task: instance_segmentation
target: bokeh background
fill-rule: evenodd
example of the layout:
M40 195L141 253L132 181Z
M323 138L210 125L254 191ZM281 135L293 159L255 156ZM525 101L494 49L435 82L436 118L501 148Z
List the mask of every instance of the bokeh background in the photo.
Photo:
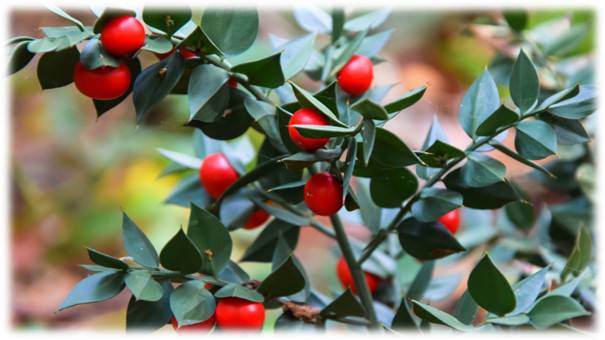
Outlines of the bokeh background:
M91 101L79 94L73 85L43 92L35 77L35 59L26 69L7 79L11 89L11 250L11 316L14 327L21 329L88 328L123 328L125 311L129 296L124 292L114 299L90 306L81 306L55 314L56 309L73 285L86 274L77 264L88 262L84 245L122 257L121 216L124 210L141 226L158 249L188 220L188 210L162 203L179 179L175 176L157 177L167 162L157 151L157 147L191 154L191 128L183 127L188 117L186 97L172 96L154 109L151 120L143 127L136 127L132 103L128 99L98 120ZM499 52L509 49L505 42L485 34L473 24L485 20L501 20L500 12L436 11L409 11L395 10L382 27L395 29L394 35L381 54L388 62L376 66L375 85L397 83L384 102L390 101L409 89L427 83L429 88L423 100L386 125L413 148L420 148L433 116L438 116L452 144L463 148L470 141L458 124L457 115L459 103L465 90ZM305 265L314 286L325 293L338 288L334 267L336 258L331 251L333 242L310 228L303 228L297 254ZM303 34L290 11L263 9L260 13L260 39L248 53L262 53L270 49L269 33L289 39ZM14 10L10 15L10 36L41 36L38 26L66 25L62 19L42 9ZM590 54L593 49L595 18L591 11L531 11L529 26L534 27L551 19L567 15L571 24L584 23L590 28L577 45L574 54ZM233 233L236 259L260 231L240 231ZM528 168L496 154L506 164L510 177L529 172ZM263 277L270 269L267 265L246 263L242 265L255 277ZM95 21L93 11L82 8L69 11L88 25ZM348 230L359 238L367 236L367 230L349 222ZM465 290L455 283L445 295L455 299ZM303 76L297 80L310 90L316 85ZM142 55L143 66L156 61L152 54ZM251 130L250 137L255 145L260 137ZM452 303L446 298L434 304L446 306ZM511 145L514 139L511 133L504 144ZM440 267L435 276L448 271Z

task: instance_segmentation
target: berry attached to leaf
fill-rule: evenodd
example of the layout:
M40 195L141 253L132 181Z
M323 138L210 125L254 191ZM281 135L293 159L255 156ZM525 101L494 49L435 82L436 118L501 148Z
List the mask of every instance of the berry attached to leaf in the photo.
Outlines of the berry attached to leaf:
M213 314L209 319L199 323L183 326L178 327L178 322L174 316L172 317L171 322L173 329L178 332L190 332L195 331L206 332L210 331L213 327L216 321L215 317Z
M328 143L329 138L311 138L303 137L296 129L293 125L320 125L324 126L330 124L327 118L315 110L308 108L303 108L296 111L291 117L288 124L288 133L293 142L301 149L307 151L314 151L322 147Z
M373 65L371 61L368 57L361 55L353 55L351 58L340 71L337 77L337 81L342 90L348 94L354 96L359 96L366 92L371 86L373 79Z
M341 256L337 263L337 275L341 283L344 288L350 288L353 293L357 294L357 289L354 283L353 277L344 257ZM366 272L364 272L365 279L369 289L372 294L376 291L381 281L379 277L373 274Z
M139 50L145 43L145 30L142 24L135 18L131 16L121 16L113 19L104 26L101 32L101 41L104 48L107 52L115 56L127 56Z
M77 89L84 95L94 99L103 100L109 100L119 98L127 92L131 83L131 74L127 64L121 64L115 68L107 66L102 67L92 70L87 69L84 65L79 62L75 64L74 77L74 82Z
M304 190L304 200L309 209L318 215L325 216L333 215L340 210L343 204L343 198L342 200L343 190L342 183L333 175L329 173L319 173L311 176L305 185Z
M262 303L254 302L234 297L230 297L226 298L222 298L217 302L215 314L218 326L222 329L227 330L260 330L262 329L265 317L265 309Z
M460 211L459 209L455 209L445 214L438 219L438 221L442 224L453 234L455 234L459 228L460 224Z
M222 195L224 191L238 179L239 175L231 165L226 157L221 153L214 153L216 154L211 154L206 157L203 162L199 172L200 181L203 186L211 197L215 199Z

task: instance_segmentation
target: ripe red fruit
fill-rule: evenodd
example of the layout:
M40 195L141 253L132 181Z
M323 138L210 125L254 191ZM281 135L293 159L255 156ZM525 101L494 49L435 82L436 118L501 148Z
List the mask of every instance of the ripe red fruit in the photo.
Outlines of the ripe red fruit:
M190 59L198 57L198 56L195 52L185 49L181 49L180 48L179 53L184 59ZM158 59L162 60L170 56L176 49L174 46L173 49L167 52L163 53L154 53Z
M213 327L216 321L215 317L213 314L208 320L198 323L179 327L176 318L173 316L171 320L171 323L174 330L178 332L201 331L210 331Z
M442 224L453 234L455 234L459 228L460 224L460 213L459 209L455 209L445 214L438 219L438 221Z
M352 274L346 262L345 258L341 256L337 264L337 275L340 281L344 288L350 288L353 293L357 294L357 289L355 286ZM366 282L371 293L374 293L377 289L380 283L381 279L377 276L368 272L364 272Z
M94 99L103 100L109 100L117 98L125 94L129 89L131 82L131 74L127 65L121 64L115 68L106 66L91 70L87 69L84 65L79 62L75 64L74 77L74 82L77 89L84 95Z
M373 78L373 66L371 61L368 57L361 55L353 55L351 58L340 71L337 78L338 83L342 90L352 96L358 96L366 92L370 88Z
M121 16L113 19L103 27L100 38L104 49L109 53L116 56L126 56L139 50L145 43L145 30L142 24L135 18L131 16Z
M238 86L238 82L235 78L231 77L228 80L228 86L233 89L237 87Z
M217 304L215 313L218 326L222 329L233 330L240 330L244 329L249 330L258 330L262 329L265 317L265 309L262 303L253 302L238 298L232 297L221 298Z
M239 175L231 165L225 156L221 153L215 153L207 156L204 160L199 172L199 175L201 183L211 197L216 199L234 182L238 179Z
M304 200L309 209L318 215L325 216L332 215L339 211L343 204L343 198L342 200L343 191L342 184L334 175L327 173L319 173L311 176L305 185L304 190Z
M298 147L306 151L314 151L322 147L328 143L329 138L311 138L303 137L294 127L294 125L328 125L329 121L326 117L314 110L309 108L303 108L296 111L291 117L288 124L288 132L290 137Z
M267 212L262 209L258 209L251 214L245 223L244 226L245 229L253 229L258 227L265 223L269 218L270 216Z

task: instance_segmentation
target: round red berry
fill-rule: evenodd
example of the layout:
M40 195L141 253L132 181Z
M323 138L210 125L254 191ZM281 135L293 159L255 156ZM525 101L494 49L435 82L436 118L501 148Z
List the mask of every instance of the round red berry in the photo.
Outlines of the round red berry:
M125 94L129 89L131 82L131 74L127 65L121 64L117 67L113 68L108 66L102 67L92 70L87 69L84 65L79 62L75 64L74 77L74 82L77 89L83 94L91 98L101 100L109 100L118 98Z
M368 57L361 55L353 55L351 58L340 71L337 77L337 81L342 90L352 96L359 96L366 92L371 86L373 78L373 66L371 61Z
M296 111L291 117L288 124L288 133L293 142L301 149L307 151L314 151L322 147L328 143L329 138L311 138L303 137L296 129L293 125L328 125L329 123L328 119L323 115L312 109L308 108L303 108Z
M231 165L225 156L221 153L215 153L207 156L204 160L200 169L199 175L201 183L211 197L215 199L222 195L225 190L238 179L239 175Z
M178 332L203 331L210 331L213 327L216 321L214 314L209 319L199 323L189 325L181 326L179 327L176 319L173 315L171 322L173 329Z
M233 89L236 88L237 88L238 84L237 78L236 80L234 77L230 77L228 80L228 86Z
M459 228L460 224L460 213L459 209L455 209L445 214L438 219L438 221L442 224L453 234L455 234Z
M357 294L357 289L354 283L353 277L344 257L340 257L337 263L337 275L341 283L344 288L350 288L353 293ZM379 277L373 274L366 272L364 272L366 282L371 293L374 293L377 289L381 281Z
M142 24L135 18L131 16L119 16L108 22L103 28L100 36L103 47L109 53L116 56L126 56L139 50L145 43L145 30Z
M262 209L258 209L251 214L246 221L244 225L245 230L246 229L254 229L262 225L268 220L270 216L267 212Z
M185 59L191 59L199 57L197 56L199 55L195 52L187 49L180 49L179 52L181 56Z
M333 175L329 173L319 173L311 176L305 185L304 190L304 200L309 209L318 215L325 216L333 215L339 211L343 205L343 201L342 197L343 193L342 183Z
M265 317L265 309L262 303L253 302L238 298L232 297L221 298L217 304L215 313L218 326L222 329L231 330L258 330L262 329Z

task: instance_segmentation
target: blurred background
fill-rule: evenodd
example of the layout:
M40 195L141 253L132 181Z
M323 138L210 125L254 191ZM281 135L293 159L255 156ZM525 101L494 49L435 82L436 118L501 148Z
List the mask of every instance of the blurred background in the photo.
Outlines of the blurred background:
M27 68L8 79L11 90L11 203L12 221L11 247L12 269L11 316L14 327L21 329L84 328L123 328L125 311L129 296L124 292L116 298L91 306L81 306L55 314L56 309L68 292L86 273L78 264L88 262L85 245L118 256L124 256L121 238L121 215L124 210L147 234L158 249L188 220L188 210L162 203L178 181L178 176L157 177L167 162L155 149L160 148L191 154L191 128L182 126L188 118L186 97L172 96L154 109L147 125L137 128L131 99L126 101L98 119L91 101L79 94L72 85L42 92L35 77L35 59ZM481 20L501 20L500 12L434 11L419 12L395 10L381 28L395 28L393 36L380 55L388 61L375 68L375 85L398 83L385 98L386 103L412 88L428 82L428 91L421 101L387 124L387 128L395 132L414 149L420 148L433 117L437 115L453 145L463 148L469 141L457 120L458 106L465 90L498 53L512 53L504 40L482 32ZM311 229L303 228L297 252L315 287L324 292L340 289L335 274L336 257L331 253L332 241ZM296 23L291 12L264 9L260 11L261 28L258 41L249 53L261 53L270 49L269 33L290 39L305 33ZM529 27L535 27L554 18L568 17L568 24L584 23L588 28L571 53L590 56L594 46L594 13L587 11L532 11L529 17ZM41 36L38 26L66 25L62 19L44 9L36 10L14 10L10 15L10 36ZM260 231L238 231L233 234L236 260ZM523 175L530 169L498 154L494 154L507 165L509 176ZM268 265L244 263L243 267L255 277L264 277L270 269ZM90 10L80 9L69 12L87 24L92 24L96 18ZM367 236L367 230L351 224L348 231L362 238ZM315 89L315 84L303 75L296 79L306 88ZM142 54L143 67L157 61L152 54ZM511 133L504 143L513 145L514 137ZM454 285L450 291L460 293L465 290ZM249 132L253 142L258 142L258 134ZM447 299L434 304L448 305Z

